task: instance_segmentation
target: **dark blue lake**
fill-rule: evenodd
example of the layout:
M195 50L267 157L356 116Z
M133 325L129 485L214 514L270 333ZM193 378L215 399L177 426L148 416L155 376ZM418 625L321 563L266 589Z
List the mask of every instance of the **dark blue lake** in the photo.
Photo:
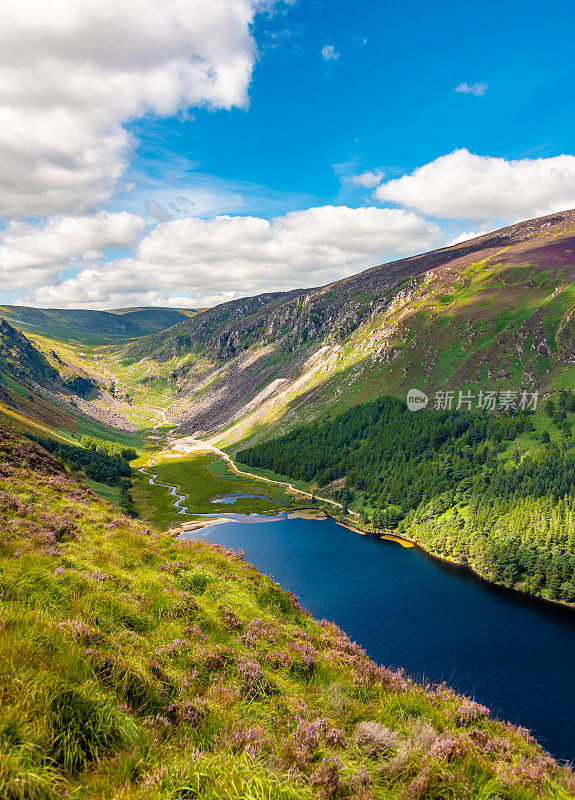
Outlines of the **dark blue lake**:
M492 709L493 714L531 728L543 746L560 759L575 760L575 612L525 598L510 591L487 585L464 570L433 560L415 548L407 549L396 543L354 534L333 522L294 519L256 524L235 522L215 525L204 530L209 541L245 551L247 560L301 597L301 602L315 617L333 620L367 650L372 659L389 666L402 666L413 675L437 682L445 679L458 690L472 696Z

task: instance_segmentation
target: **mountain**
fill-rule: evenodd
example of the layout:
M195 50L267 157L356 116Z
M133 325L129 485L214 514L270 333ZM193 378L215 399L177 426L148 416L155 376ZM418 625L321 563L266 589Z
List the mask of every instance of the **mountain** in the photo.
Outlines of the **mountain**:
M126 416L127 405L124 390L116 390L110 376L91 362L77 356L74 349L62 346L58 341L39 336L33 341L0 317L0 419L23 429L37 428L61 435L62 431L76 431L90 420L107 427L126 430L134 428ZM89 425L85 433L92 433Z
M520 389L539 390L572 386L575 381L575 211L568 211L520 223L446 248L379 266L320 288L268 294L229 302L177 323L168 334L162 331L134 342L116 353L115 370L125 370L136 384L143 375L142 391L154 383L171 385L173 403L168 411L185 432L217 433L220 444L234 446L277 433L324 414L339 411L384 393L403 397L413 387L430 394L438 390Z
M121 340L134 338L166 329L186 319L190 312L176 309L158 308L140 308L105 311L33 308L22 306L0 306L0 315L24 333L36 334L67 342L74 341L86 345L105 345Z
M0 426L0 591L2 599L0 634L0 796L4 798L128 797L134 800L169 798L304 800L391 798L503 797L513 800L565 800L572 795L574 774L545 753L525 728L492 719L489 709L447 687L419 683L402 673L376 664L333 623L315 621L288 592L243 560L242 554L202 542L181 542L127 518L67 474L62 464L38 445Z

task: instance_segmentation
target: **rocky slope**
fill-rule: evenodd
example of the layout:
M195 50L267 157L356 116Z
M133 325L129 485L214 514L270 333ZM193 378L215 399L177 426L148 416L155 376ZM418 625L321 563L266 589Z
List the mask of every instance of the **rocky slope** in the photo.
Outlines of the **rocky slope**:
M170 380L175 392L170 412L185 432L213 433L228 428L218 441L229 445L280 430L328 411L339 410L381 393L403 396L411 386L429 393L439 389L480 388L544 388L573 384L575 372L575 210L517 224L451 247L377 267L321 288L266 295L229 302L182 322L167 331L144 338L122 350L118 362L133 375L144 371L149 379Z

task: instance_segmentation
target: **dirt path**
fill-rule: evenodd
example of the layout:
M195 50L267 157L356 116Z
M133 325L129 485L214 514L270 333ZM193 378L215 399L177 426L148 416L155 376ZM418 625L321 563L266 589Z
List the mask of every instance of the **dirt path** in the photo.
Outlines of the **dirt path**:
M233 472L239 476L248 477L257 481L279 486L284 487L296 495L300 495L307 498L313 498L313 494L296 488L292 483L271 479L246 471L240 470L231 457L227 453L203 440L197 439L193 439L194 448L198 451L204 450L212 452L221 458L225 460ZM338 508L343 509L343 505L337 501L327 498L321 497L316 494L316 500L327 503ZM357 518L361 517L359 513L348 510L349 514Z

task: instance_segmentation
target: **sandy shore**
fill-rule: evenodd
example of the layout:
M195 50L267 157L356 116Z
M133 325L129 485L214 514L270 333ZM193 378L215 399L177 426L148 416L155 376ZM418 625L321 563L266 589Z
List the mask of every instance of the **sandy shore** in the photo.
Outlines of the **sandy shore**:
M303 509L303 510L288 511L288 519L303 519L312 520L316 519L323 520L330 518L328 514L324 511L320 509L316 511Z
M194 522L188 522L176 527L169 528L167 532L171 535L178 535L185 532L201 529L208 526L228 522L233 522L234 520L227 518L217 517L219 518L211 518L193 521Z

